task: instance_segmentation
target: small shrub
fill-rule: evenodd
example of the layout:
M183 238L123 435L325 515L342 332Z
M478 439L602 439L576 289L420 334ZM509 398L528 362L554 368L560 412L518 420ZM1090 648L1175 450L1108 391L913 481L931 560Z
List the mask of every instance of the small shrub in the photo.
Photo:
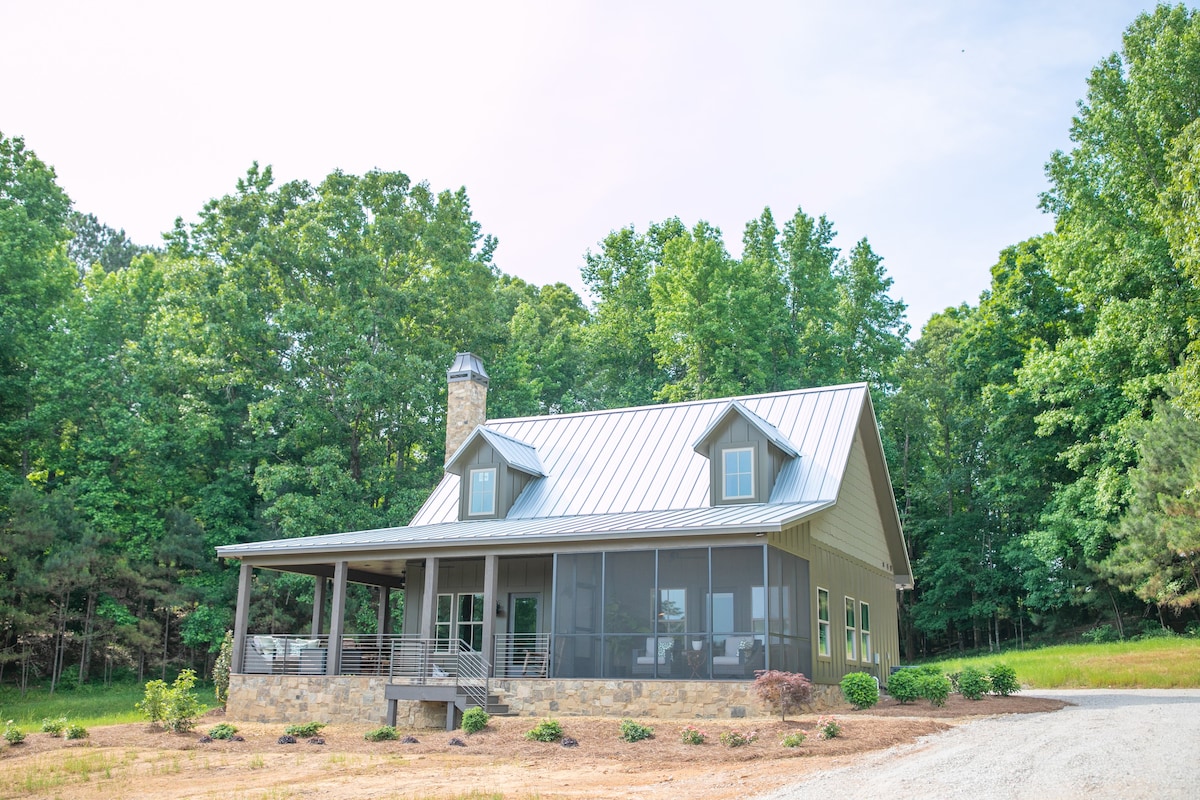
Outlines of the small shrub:
M786 722L786 714L810 703L813 691L811 682L801 673L793 673L775 670L756 671L756 678L752 685L752 691L764 705L777 710L781 715L781 720Z
M638 723L631 719L622 719L620 722L620 738L627 742L636 742L653 737L653 728Z
M69 723L64 730L64 735L67 740L74 740L88 738L89 733L85 727L76 723Z
M461 727L464 732L468 734L472 734L482 730L487 726L491 716L484 709L479 707L474 707L464 711L462 718Z
M238 729L233 725L229 723L219 723L209 730L208 736L215 740L232 740Z
M227 703L233 652L233 631L227 631L220 646L212 671L212 676L216 700L223 708Z
M288 725L285 729L285 734L301 738L310 738L316 736L327 724L319 722L310 722L303 724L296 724Z
M959 674L958 687L959 693L968 700L977 701L988 692L990 687L987 676L980 670L972 666L965 666Z
M744 733L736 730L730 730L722 733L719 738L721 743L728 747L738 747L747 745L757 740L757 733L752 731Z
M931 705L939 707L944 705L951 691L950 679L943 674L922 674L918 680L918 688L920 696L930 701Z
M845 698L857 709L861 710L869 708L876 704L879 699L878 685L872 676L864 672L856 672L845 675L840 685Z
M1095 627L1081 634L1081 638L1090 643L1097 644L1119 641L1120 637L1115 628L1110 624L1106 623Z
M11 745L19 745L25 740L25 734L19 728L13 727L13 720L9 720L6 725L4 732L4 739Z
M804 731L798 731L785 735L781 741L781 745L788 748L793 748L802 745L808 734Z
M151 723L161 724L168 730L177 733L190 731L203 708L198 698L191 691L195 684L196 676L194 670L184 669L170 686L160 680L149 681L145 686L143 701L136 704L137 709L150 718Z
M368 731L364 735L364 739L371 742L390 741L398 740L399 736L396 727L385 725Z
M681 732L681 741L686 744L697 745L703 744L706 740L707 736L704 732L694 726L688 725L683 728Z
M830 739L838 737L841 733L842 729L840 723L835 717L827 716L820 716L817 721L817 728L821 739Z
M1020 687L1017 679L1015 670L1006 664L998 662L990 667L988 675L992 693L1006 696L1018 692Z
M524 735L527 740L545 742L553 742L561 740L563 733L561 725L557 720L551 719L547 719L542 721Z
M55 719L45 718L43 719L40 730L53 736L57 737L61 735L67 724L67 717L60 717Z
M897 671L890 676L887 687L888 693L899 702L903 704L912 702L920 696L918 684L921 676L917 669L905 668Z

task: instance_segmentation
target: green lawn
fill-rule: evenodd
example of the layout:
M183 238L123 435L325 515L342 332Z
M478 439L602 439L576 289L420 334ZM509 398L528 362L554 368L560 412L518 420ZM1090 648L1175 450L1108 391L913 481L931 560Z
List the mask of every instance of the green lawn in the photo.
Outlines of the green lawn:
M968 663L985 670L990 664L1001 661L1012 667L1022 685L1031 688L1200 688L1200 638L1188 636L1158 638L1110 643L1061 645L1022 651L1012 650L995 655L943 660L936 663L947 672L957 672Z
M123 684L109 687L89 686L72 690L57 691L52 695L41 689L31 690L22 698L19 691L10 687L0 688L0 729L9 719L26 733L39 730L43 719L64 717L85 727L144 721L145 717L136 710L135 705L145 696L142 685ZM198 686L195 693L205 705L205 710L216 705L211 686Z

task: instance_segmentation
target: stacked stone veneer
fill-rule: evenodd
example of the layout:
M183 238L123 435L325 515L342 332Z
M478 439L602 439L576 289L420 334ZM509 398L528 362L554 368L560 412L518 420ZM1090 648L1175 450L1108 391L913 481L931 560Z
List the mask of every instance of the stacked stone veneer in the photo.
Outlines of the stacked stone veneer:
M581 680L495 680L490 688L513 713L525 716L612 716L687 719L718 719L767 716L774 713L755 698L749 682ZM231 675L227 714L233 719L267 723L319 721L335 724L381 724L386 721L385 678L356 676ZM445 724L445 703L398 701L397 726L404 728L443 728ZM844 705L837 686L816 686L814 711Z

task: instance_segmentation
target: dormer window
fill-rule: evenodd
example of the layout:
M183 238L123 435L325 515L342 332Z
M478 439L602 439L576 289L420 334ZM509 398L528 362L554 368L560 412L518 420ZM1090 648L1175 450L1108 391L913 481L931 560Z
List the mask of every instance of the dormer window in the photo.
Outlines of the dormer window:
M723 500L742 500L751 499L755 496L754 475L754 449L750 447L725 449L723 453Z
M496 504L496 482L497 470L494 466L489 468L469 469L470 480L469 485L469 516L490 516L495 514Z

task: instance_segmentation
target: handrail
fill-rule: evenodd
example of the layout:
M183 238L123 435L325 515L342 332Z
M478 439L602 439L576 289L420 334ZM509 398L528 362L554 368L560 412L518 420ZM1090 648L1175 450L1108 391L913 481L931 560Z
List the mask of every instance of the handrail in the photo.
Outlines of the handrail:
M400 679L417 685L455 685L457 693L482 707L486 707L490 689L490 664L484 656L465 642L458 640L423 639L414 637L396 637L391 641L390 666L388 676L390 680Z

